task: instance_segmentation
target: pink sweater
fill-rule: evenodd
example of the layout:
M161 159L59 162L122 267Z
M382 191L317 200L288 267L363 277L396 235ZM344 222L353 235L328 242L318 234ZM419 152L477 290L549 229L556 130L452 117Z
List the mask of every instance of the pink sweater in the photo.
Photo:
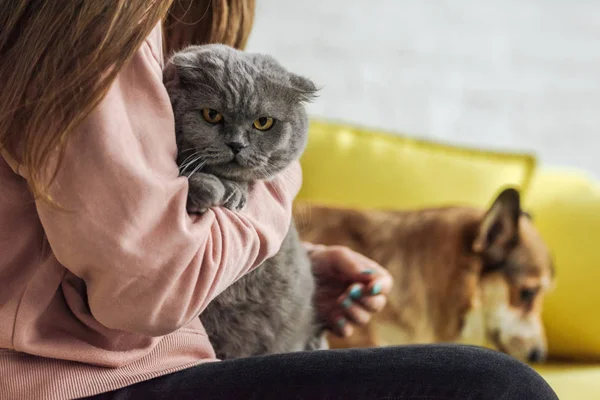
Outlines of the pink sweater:
M27 187L27 178L7 156L0 157L0 399L60 399L94 395L216 359L198 316L210 301L237 279L277 251L289 226L292 201L302 182L298 163L272 182L256 184L251 191L248 208L238 215L221 208L212 209L202 216L191 216L186 213L187 180L178 176L173 114L162 80L161 30L158 26L121 72L104 100L72 136L51 194L65 211L34 201Z

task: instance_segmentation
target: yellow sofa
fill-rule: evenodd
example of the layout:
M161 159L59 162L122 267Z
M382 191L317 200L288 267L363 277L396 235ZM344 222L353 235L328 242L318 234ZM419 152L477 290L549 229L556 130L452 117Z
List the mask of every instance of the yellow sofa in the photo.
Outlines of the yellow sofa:
M529 154L507 153L470 149L413 139L371 130L314 120L311 125L309 144L301 161L304 173L304 184L297 200L337 206L395 208L406 209L459 204L485 207L502 187L509 185L519 187L523 195L525 208L533 214L535 223L552 250L557 270L557 285L545 303L544 319L547 328L551 361L535 368L543 375L563 400L600 399L600 316L596 307L600 304L600 251L596 251L595 243L600 231L600 183L581 172L538 167L535 157Z

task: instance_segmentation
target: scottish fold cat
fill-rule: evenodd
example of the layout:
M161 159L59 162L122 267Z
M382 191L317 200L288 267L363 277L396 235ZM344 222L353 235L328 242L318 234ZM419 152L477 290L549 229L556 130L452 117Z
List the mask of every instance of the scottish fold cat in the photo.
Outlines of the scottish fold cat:
M222 45L191 46L171 57L164 71L165 82L174 110L180 172L189 177L188 211L203 212L211 206L221 205L233 210L242 210L246 203L248 187L253 181L271 178L299 158L305 147L307 139L308 119L304 106L317 92L315 85L307 79L289 72L270 56L244 52ZM317 318L313 304L315 284L309 259L292 224L278 253L229 287L209 304L200 317L219 358L224 359L325 348L322 323Z

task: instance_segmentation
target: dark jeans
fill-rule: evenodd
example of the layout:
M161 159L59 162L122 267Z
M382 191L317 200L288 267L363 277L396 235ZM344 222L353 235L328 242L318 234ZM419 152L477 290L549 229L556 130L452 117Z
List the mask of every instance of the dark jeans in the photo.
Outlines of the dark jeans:
M544 380L530 367L503 354L475 347L447 345L436 345L305 352L233 360L206 364L137 384L92 398L97 399L172 399L179 400L194 399L205 400L212 399L269 400L304 399L309 400L332 399L379 399L460 400L483 399L528 400L557 399L556 395Z

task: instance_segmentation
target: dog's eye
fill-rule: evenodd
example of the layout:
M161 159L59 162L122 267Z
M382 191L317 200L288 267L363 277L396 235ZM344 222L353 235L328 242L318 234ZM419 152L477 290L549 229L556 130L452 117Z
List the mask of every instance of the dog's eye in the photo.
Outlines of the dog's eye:
M525 288L520 290L520 297L523 302L532 302L536 295L539 290L539 288Z

